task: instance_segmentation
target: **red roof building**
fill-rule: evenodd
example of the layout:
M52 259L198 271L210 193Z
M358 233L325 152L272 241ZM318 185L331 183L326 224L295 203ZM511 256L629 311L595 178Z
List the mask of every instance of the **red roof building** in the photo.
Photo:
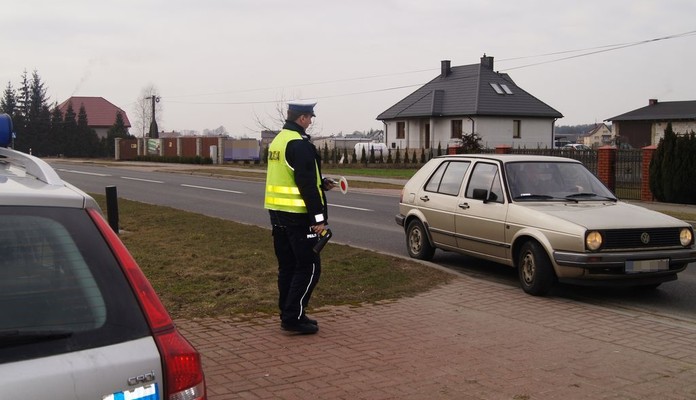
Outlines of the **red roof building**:
M95 130L100 138L106 137L108 129L112 127L116 120L116 115L119 111L123 118L124 124L126 128L130 128L131 124L125 111L101 97L89 97L73 96L57 106L64 115L70 103L74 111L77 116L81 107L84 106L87 117L89 127Z

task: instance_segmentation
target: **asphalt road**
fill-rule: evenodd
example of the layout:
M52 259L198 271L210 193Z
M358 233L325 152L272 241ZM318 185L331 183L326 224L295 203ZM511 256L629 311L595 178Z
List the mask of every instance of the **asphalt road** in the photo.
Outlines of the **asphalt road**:
M50 162L62 178L89 193L104 193L106 186L116 186L119 197L153 204L161 205L258 226L269 227L268 214L263 208L263 183L250 181L151 171L141 168L135 169L131 168L60 162ZM394 221L394 216L398 211L398 197L393 194L378 194L368 191L351 190L346 196L335 190L327 193L329 205L329 222L334 234L332 241L400 256L407 257L403 230ZM616 289L559 285L549 295L603 306L652 313L664 317L696 323L696 265L692 264L679 277L677 281L665 283L656 290ZM432 262L466 274L518 287L516 271L504 266L438 250Z

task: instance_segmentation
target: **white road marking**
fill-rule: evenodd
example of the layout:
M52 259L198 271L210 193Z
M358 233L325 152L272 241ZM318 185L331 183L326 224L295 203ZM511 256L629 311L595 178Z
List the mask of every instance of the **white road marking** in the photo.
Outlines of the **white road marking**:
M64 169L57 169L57 171L73 173L77 174L90 175L95 176L106 177L111 176L110 174L106 174L94 173L80 171Z
M374 210L363 208L349 206L333 204L329 204L329 207L336 207L349 209L361 211L373 212Z
M151 180L138 178L121 176L122 179L130 180L146 182L153 183L163 184L165 182L161 181Z
M200 186L184 184L181 184L181 186L199 189L217 191L230 193L239 194L244 194L244 192L237 191L224 189L215 188Z

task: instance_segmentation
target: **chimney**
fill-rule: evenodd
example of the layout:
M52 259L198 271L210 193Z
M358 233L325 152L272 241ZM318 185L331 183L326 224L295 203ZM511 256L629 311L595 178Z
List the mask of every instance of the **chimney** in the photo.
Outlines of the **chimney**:
M658 103L658 99L649 99L649 106L656 105Z
M482 57L481 58L481 66L482 66L488 69L493 70L494 66L494 59L492 56L488 56L484 53Z
M442 60L441 63L441 77L444 78L445 78L451 73L451 69L450 65L451 61L449 60Z

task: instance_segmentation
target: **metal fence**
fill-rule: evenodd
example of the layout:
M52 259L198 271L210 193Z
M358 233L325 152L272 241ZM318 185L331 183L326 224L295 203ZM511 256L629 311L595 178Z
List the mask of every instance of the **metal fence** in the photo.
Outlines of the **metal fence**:
M640 200L642 172L642 151L639 149L631 149L629 150L617 150L615 177L616 181L615 194L622 199L633 199Z

